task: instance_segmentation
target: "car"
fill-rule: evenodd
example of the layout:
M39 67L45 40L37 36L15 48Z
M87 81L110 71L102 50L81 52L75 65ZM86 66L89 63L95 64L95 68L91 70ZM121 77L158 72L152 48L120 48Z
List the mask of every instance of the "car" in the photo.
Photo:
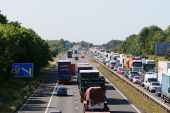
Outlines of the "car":
M109 62L109 67L112 69L114 69L114 67L116 64L116 62L112 60L112 61Z
M161 87L157 88L155 90L155 95L159 97L161 96Z
M149 90L151 92L156 92L154 91L158 88L161 88L160 84L158 83L160 82L151 82L149 85L148 91Z
M125 68L119 68L118 73L123 75L125 71Z
M62 113L61 110L55 109L53 110L51 110L47 113Z
M129 71L128 78L131 82L132 81L134 76L139 76L138 72L136 71Z
M59 96L66 96L67 94L67 88L63 87L58 87L56 91L56 95Z
M140 76L144 76L146 73L147 72L143 69L140 69L138 72Z
M139 79L139 76L134 76L132 79L133 84L134 83L138 83Z
M78 56L77 57L76 55L75 60L78 60Z
M118 69L118 65L115 65L113 69L115 71L119 70Z

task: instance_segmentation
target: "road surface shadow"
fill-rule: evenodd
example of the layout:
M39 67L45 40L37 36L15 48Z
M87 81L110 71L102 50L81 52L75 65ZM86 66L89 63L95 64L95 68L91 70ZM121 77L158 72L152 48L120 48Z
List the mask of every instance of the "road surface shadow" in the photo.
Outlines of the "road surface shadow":
M108 105L122 105L129 104L129 102L127 100L123 99L109 98L107 98Z
M106 85L106 90L115 90L115 88L114 87L110 85Z
M35 99L30 99L28 103L26 104L22 110L23 111L43 111L47 108L45 107L40 106L43 104L44 104L48 103L47 102Z

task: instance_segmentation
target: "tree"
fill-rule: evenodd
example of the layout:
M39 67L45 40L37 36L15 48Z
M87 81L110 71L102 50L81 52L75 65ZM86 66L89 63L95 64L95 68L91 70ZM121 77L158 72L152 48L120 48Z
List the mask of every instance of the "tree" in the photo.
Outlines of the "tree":
M166 59L170 60L170 49L167 49L165 57Z
M3 24L7 24L8 22L7 17L2 14L1 15L1 10L0 13L0 23Z

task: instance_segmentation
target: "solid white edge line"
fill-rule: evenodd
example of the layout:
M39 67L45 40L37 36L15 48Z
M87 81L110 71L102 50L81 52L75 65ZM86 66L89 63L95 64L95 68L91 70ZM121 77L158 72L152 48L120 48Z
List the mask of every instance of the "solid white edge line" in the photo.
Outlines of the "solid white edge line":
M36 92L38 88L34 91L34 92L27 100L23 105L19 111L17 112L20 113L21 112L28 102L33 96Z
M138 109L125 97L126 96L122 94L110 81L105 77L105 78L109 83L111 85L118 91L118 94L119 92L121 96L128 101L128 102L138 113L142 113L138 110L140 109ZM88 61L89 63L91 62L89 61ZM101 73L101 72L100 71L100 73Z
M52 100L54 94L57 87L58 83L56 83L55 87L49 101L45 111L45 113L49 112L48 111L48 109Z
M128 102L138 113L142 113L138 110L140 109L138 109L127 99L125 95L120 92L109 80L105 77L105 78L109 83L111 85L116 89L118 93L120 93L121 96L128 101Z

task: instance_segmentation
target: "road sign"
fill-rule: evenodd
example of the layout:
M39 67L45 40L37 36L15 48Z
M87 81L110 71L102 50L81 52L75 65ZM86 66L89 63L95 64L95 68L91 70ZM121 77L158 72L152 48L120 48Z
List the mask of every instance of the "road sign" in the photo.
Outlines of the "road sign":
M71 48L71 46L72 46L70 42L67 42L65 45L65 49L67 49L67 50Z
M19 77L28 78L33 77L33 63L16 63L12 64L11 74L12 73L14 77Z

